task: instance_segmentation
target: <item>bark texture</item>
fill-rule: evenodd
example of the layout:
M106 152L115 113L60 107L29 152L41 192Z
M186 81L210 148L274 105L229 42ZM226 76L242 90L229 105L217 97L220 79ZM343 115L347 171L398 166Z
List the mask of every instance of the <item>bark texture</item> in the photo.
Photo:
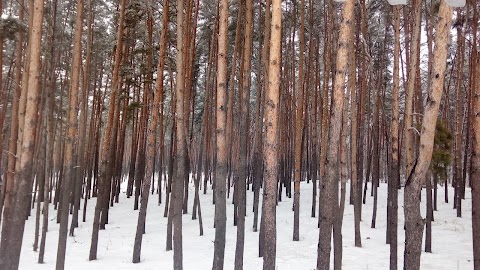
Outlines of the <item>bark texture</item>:
M227 84L227 64L226 59L227 55L228 7L228 0L221 0L219 4L219 29L218 44L217 67L217 88L216 111L217 115L216 122L216 135L217 165L215 179L216 186L215 187L215 234L214 251L213 270L222 270L224 266L225 243L226 233L226 188L227 166L226 122Z
M22 86L26 90L26 106L23 130L23 138L21 146L18 153L21 153L16 162L17 166L12 191L8 199L9 208L5 209L2 227L2 237L0 245L0 269L10 270L14 270L18 269L24 229L25 223L25 215L18 213L24 213L29 208L29 204L33 182L33 162L38 111L37 112L38 105L39 81L41 61L41 54L42 22L44 6L43 0L35 0L32 9L32 26L29 37L30 51L28 75L28 82Z
M332 228L334 220L334 211L338 206L338 196L334 195L339 193L335 188L339 179L338 160L342 120L342 115L344 99L345 79L348 69L349 62L348 61L352 26L354 21L354 0L347 0L342 7L342 16L338 41L338 46L336 60L337 65L335 74L332 101L332 105L330 113L330 125L328 135L328 140L326 166L325 176L320 185L320 194L319 239L317 259L317 270L326 270L330 268L330 260L331 244Z
M451 22L452 12L452 8L448 6L444 0L441 0L440 4L436 29L434 58L432 74L432 80L428 88L428 93L421 130L419 149L419 154L405 185L404 198L404 207L406 237L404 255L404 269L409 269L416 270L420 269L420 260L423 231L425 221L422 217L420 211L420 192L429 167L432 155L433 149L435 129L443 89L449 33Z
M268 77L268 87L265 94L265 109L264 113L265 129L263 145L264 153L264 188L263 217L264 235L263 270L275 270L276 252L276 209L277 193L278 151L278 140L277 135L280 86L281 41L282 17L281 0L272 0L271 32L270 41L270 49Z

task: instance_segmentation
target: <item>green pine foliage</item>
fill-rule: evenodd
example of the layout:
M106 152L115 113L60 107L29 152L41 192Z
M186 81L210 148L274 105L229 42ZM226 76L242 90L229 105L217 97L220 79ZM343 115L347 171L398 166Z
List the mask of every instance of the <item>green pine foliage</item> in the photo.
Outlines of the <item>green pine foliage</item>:
M437 175L446 175L448 166L450 165L452 160L451 151L451 147L453 139L453 136L444 123L440 120L437 120L434 141L434 148L432 156L431 167L433 173Z

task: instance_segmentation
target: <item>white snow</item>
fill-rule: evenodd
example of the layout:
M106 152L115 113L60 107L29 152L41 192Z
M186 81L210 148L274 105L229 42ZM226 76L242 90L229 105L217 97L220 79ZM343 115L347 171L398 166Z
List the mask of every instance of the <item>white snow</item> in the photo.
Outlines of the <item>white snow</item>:
M407 3L407 1L405 0L387 0L390 5L406 5Z
M452 7L464 7L466 3L466 0L446 0L446 3Z
M110 222L105 230L100 231L99 239L98 260L88 261L95 200L89 201L87 223L81 222L75 233L75 237L68 237L66 264L65 269L73 270L116 269L173 269L173 251L165 251L167 217L163 218L164 204L157 205L157 195L150 195L146 228L142 246L141 263L135 264L131 263L138 212L133 210L133 198L127 199L123 192L119 202L110 211ZM422 269L457 269L466 270L473 269L471 214L471 197L469 187L462 206L463 210L463 218L457 218L452 202L453 189L449 191L450 203L445 205L443 187L438 188L438 211L434 212L432 254L422 252L421 261ZM300 242L292 242L293 222L292 199L283 197L277 208L277 269L312 270L316 267L318 236L317 218L311 218L312 183L301 182ZM362 270L388 269L389 261L389 246L385 244L387 184L381 184L379 191L377 229L370 229L373 199L368 191L367 204L363 206L361 229L363 248L354 247L353 206L348 204L348 191L343 228L343 269ZM204 227L204 236L199 236L198 220L191 220L193 189L190 189L189 214L183 216L183 255L184 269L212 269L214 230L213 226L214 208L211 202L213 192L209 189L205 195L200 191ZM27 220L20 262L20 269L54 269L58 237L58 226L55 222L56 212L50 207L49 228L46 245L45 264L37 264L38 253L32 251L35 221L33 216ZM258 232L252 232L253 214L252 209L253 195L252 191L247 191L247 207L244 266L246 270L262 269L263 260L258 257ZM227 231L225 261L225 269L233 269L236 237L236 229L233 225L231 197L227 202ZM398 253L399 269L403 269L403 252L404 242L403 219L403 189L399 194L399 241ZM422 197L422 210L424 216L425 196Z

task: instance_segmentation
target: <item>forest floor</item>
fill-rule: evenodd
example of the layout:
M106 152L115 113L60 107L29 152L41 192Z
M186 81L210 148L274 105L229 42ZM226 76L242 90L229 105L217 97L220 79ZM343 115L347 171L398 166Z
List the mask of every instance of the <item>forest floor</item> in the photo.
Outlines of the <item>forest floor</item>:
M123 269L173 269L173 251L165 251L167 219L163 217L164 203L158 206L158 194L150 195L146 227L146 234L143 239L141 261L138 265L132 263L133 246L139 211L133 211L133 198L127 199L123 188L120 200L110 211L109 223L105 230L100 231L99 239L98 260L88 262L95 199L89 201L87 216L87 222L81 222L73 237L68 237L66 263L66 270ZM469 188L463 203L463 217L458 219L452 203L453 188L449 190L450 204L444 204L444 188L438 187L438 210L434 214L435 220L432 226L432 253L422 253L421 260L422 269L449 270L473 270L471 215L471 196ZM343 269L352 270L388 270L389 260L389 246L385 244L387 185L382 183L379 189L377 224L375 229L371 229L372 208L373 199L368 190L366 203L363 207L361 230L363 248L354 247L353 206L348 204L349 193L347 188L347 201L343 225ZM292 242L293 224L292 198L283 197L277 208L277 269L313 270L316 265L318 237L317 218L311 218L312 185L302 181L301 186L300 223L300 241ZM204 236L199 236L198 220L192 220L191 213L194 192L191 186L189 201L189 214L183 215L183 254L184 270L211 269L213 259L214 235L215 229L213 228L214 210L212 203L212 191L208 190L206 195L200 194L204 228ZM38 253L32 251L35 227L35 217L30 217L26 224L19 269L54 269L57 247L59 226L55 222L56 212L50 206L49 229L46 243L45 264L37 264ZM244 269L249 270L262 269L263 260L258 257L258 233L252 230L253 218L252 205L253 193L247 191L247 209L245 241ZM227 229L225 263L225 269L233 269L236 239L236 229L233 225L233 207L230 197L227 201ZM403 227L403 188L399 194L399 224L398 253L399 269L403 269L404 232ZM425 203L423 190L422 212L425 217Z

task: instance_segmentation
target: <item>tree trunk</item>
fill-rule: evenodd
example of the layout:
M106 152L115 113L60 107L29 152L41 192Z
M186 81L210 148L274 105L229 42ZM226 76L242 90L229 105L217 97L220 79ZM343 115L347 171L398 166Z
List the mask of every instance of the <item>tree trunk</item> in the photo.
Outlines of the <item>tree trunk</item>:
M305 40L305 0L301 0L299 7L300 9L300 26L299 50L298 73L297 88L296 86L297 93L296 116L295 139L295 167L294 174L295 172L294 185L294 216L293 237L293 241L299 241L300 208L300 184L302 173L301 174L302 154L302 134L303 128L302 124L304 119L303 114L304 104L303 106L304 94L304 62Z
M147 3L148 15L146 22L148 36L147 63L146 93L153 93L153 100L151 112L151 120L149 123L147 133L146 168L145 170L146 174L142 192L141 203L135 237L133 257L132 262L136 263L140 262L140 258L143 235L145 232L145 227L150 185L153 178L155 154L156 143L155 145L157 125L159 113L160 103L162 99L163 89L163 74L165 62L166 40L166 24L168 24L168 3L166 0L164 3L163 16L163 29L161 33L161 47L159 52L158 75L155 92L151 89L153 57L153 16L150 2Z
M447 5L445 1L441 1L438 16L437 33L436 31L435 42L436 46L434 54L435 56L432 73L433 77L428 89L427 103L425 108L420 138L420 148L419 155L405 185L404 198L406 239L405 244L404 261L405 269L410 269L415 270L420 269L420 260L422 239L424 223L420 213L420 191L430 164L433 148L435 128L437 116L443 90L444 75L446 64L446 58L452 13L452 8Z
M68 125L65 149L65 172L64 183L62 183L62 205L60 214L61 218L60 226L56 265L56 270L62 270L65 266L66 247L67 241L69 206L72 194L72 184L76 174L78 158L78 153L74 153L74 146L77 136L78 122L77 118L78 112L78 92L80 81L80 73L82 69L81 65L82 53L81 43L83 28L83 16L84 4L83 0L77 0L77 10L75 26L75 31L71 77L71 82L69 94L68 113Z
M342 115L342 123L340 147L340 197L338 206L336 205L334 225L333 226L334 250L334 270L341 270L342 268L343 247L342 230L346 196L346 184L348 175L347 156L347 145L348 123L348 104L352 88L352 81L356 80L355 76L350 76L349 72L347 94L344 98L344 103ZM348 45L349 52L353 52L353 47ZM353 39L353 31L350 31L350 39ZM335 189L337 195L338 193L338 188ZM348 59L352 59L351 53ZM351 67L347 67L348 73ZM351 61L349 65L353 65ZM336 185L338 187L338 181Z
M249 117L251 76L252 44L253 40L252 36L253 16L253 0L246 0L245 13L245 21L243 61L243 71L241 75L241 79L239 91L241 91L240 106L241 114L240 122L239 159L238 166L235 166L239 181L235 184L235 190L238 190L236 201L236 205L238 210L237 223L237 237L235 255L235 270L239 270L243 269L243 265L245 234L246 197L246 183L248 176L248 153L247 149L249 130Z
M354 6L355 4L353 0L347 0L342 7L342 15L336 60L336 68L332 100L332 108L330 114L330 126L328 136L327 156L325 177L320 185L320 222L319 239L317 261L317 269L322 270L330 268L330 256L332 227L334 220L334 210L339 202L334 200L334 192L339 192L334 189L336 180L338 182L338 156L344 98L345 76L348 70L349 48L348 44L350 43L352 26L354 18Z
M399 147L399 67L400 45L400 11L398 6L393 7L394 23L394 58L393 81L392 106L391 139L392 150L391 153L391 171L388 183L389 201L387 202L388 206L388 218L389 233L387 236L389 245L390 243L390 270L396 270L398 266L397 244L398 234L398 187L400 180Z
M271 40L271 13L270 9L271 5L271 0L266 0L265 18L264 25L265 29L264 33L265 33L262 50L262 57L264 68L264 72L263 76L264 80L264 87L262 104L263 108L262 115L262 121L265 115L266 102L266 98L267 92L269 88L269 73L270 62L269 47ZM256 214L258 217L258 212L261 211L260 226L258 246L259 248L258 253L259 257L263 257L264 252L265 236L265 222L265 201L266 195L264 191L262 206L259 210L257 205L257 214L254 213L254 220ZM262 167L258 169L260 172L259 174L262 176L257 185L258 193L262 184L265 190L265 178L264 174L265 168L264 160L265 150L265 134L266 133L262 132L262 147L261 145L262 152L262 156L258 158L260 158L261 165ZM266 128L264 120L263 127Z
M21 248L25 223L25 216L17 213L22 213L29 208L29 200L27 199L30 195L33 182L33 160L35 137L35 129L37 125L37 108L38 104L37 100L39 91L39 83L41 60L41 54L42 22L44 6L43 0L35 0L31 10L35 9L32 15L32 18L29 39L30 49L30 53L28 75L28 83L21 86L25 89L28 89L28 94L26 98L25 125L23 127L23 138L21 148L17 152L22 154L18 160L17 158L18 169L15 170L15 180L13 184L12 192L8 202L11 207L5 210L2 227L2 238L0 250L0 269L13 270L18 269Z
M330 32L331 34L333 32L332 25L332 20L333 14L331 5L331 1L324 1L325 20L325 24L326 34L324 38L325 47L323 52L324 56L324 78L323 93L323 104L321 116L321 148L319 170L320 174L319 189L319 195L321 195L321 189L325 176L325 169L327 150L329 118L328 116L329 100L328 96L329 96L331 68L331 57L332 52L331 45L333 43ZM318 227L320 224L320 214L322 201L319 198L319 206Z
M463 189L462 185L463 181L462 166L462 151L464 138L462 132L464 121L463 117L464 109L463 103L464 89L463 72L464 74L464 50L463 50L465 39L463 36L463 23L459 24L456 24L457 36L457 52L456 61L457 69L455 91L455 97L456 101L455 110L455 134L454 167L453 171L455 187L455 204L457 217L461 217L462 213L462 205ZM463 16L461 10L457 10L456 18L460 18Z
M228 22L228 0L223 0L219 2L219 30L218 43L217 66L217 78L216 119L216 131L217 165L215 178L215 234L214 251L213 270L222 270L224 265L225 242L226 234L226 188L227 166L226 124L227 88L227 64L226 60L227 56Z
M472 97L474 103L473 118L472 125L473 123L473 129L472 154L471 161L472 167L470 184L471 182L472 204L472 225L474 268L476 270L480 270L480 79L478 79L480 75L480 52L478 48L477 37L476 33L478 25L478 8L474 6L474 31L473 47L475 74L475 91Z
M432 172L428 171L425 179L426 185L426 223L425 244L425 252L427 252L431 253L432 251L432 225L433 217L432 198L432 194L431 173Z
M416 56L418 53L420 39L421 21L421 0L414 0L412 5L413 17L413 27L411 35L410 49L409 51L410 55L408 65L407 81L405 103L405 118L404 122L405 128L404 135L406 154L406 176L410 175L412 171L414 163L414 141L415 129L413 125L413 99L417 72L416 71L418 64L418 59Z
M351 182L350 196L353 202L354 210L354 228L355 238L354 242L356 247L361 247L361 233L360 228L361 214L360 210L361 203L361 199L359 196L358 187L357 160L358 155L357 147L358 143L357 138L357 126L359 123L353 119L351 121L350 134L351 174L350 172ZM356 59L354 38L355 32L354 30L355 24L352 25L350 49L352 52L350 55L350 64L348 68L349 83L351 103L351 117L357 117L358 111L358 101L356 87L357 84L356 79L356 68L357 59Z
M476 79L476 86L477 92L474 98L475 102L474 119L474 128L475 132L473 146L474 144L474 150L472 158L472 174L471 179L472 191L472 221L473 243L474 267L475 270L480 270L480 95L478 91L480 88L480 80ZM480 76L480 59L478 50L477 48L476 65L476 70L477 76Z
M264 199L263 203L264 209L263 213L264 217L264 242L263 265L263 270L275 270L276 252L276 203L277 199L276 192L278 169L277 165L278 161L278 141L277 136L280 84L281 43L282 15L281 0L272 0L271 34L270 41L270 49L268 77L268 86L265 96L266 100L264 113L265 125L265 137L263 142L264 156Z
M177 163L175 177L172 183L173 223L173 229L174 269L179 270L183 269L183 249L182 245L183 241L182 236L182 211L185 175L189 173L186 170L186 153L187 149L185 128L184 124L184 81L183 58L185 48L184 45L184 7L183 0L177 0L177 39L176 70L176 83L175 87L176 101L175 111L176 127L176 137L175 135L176 146L175 159Z

